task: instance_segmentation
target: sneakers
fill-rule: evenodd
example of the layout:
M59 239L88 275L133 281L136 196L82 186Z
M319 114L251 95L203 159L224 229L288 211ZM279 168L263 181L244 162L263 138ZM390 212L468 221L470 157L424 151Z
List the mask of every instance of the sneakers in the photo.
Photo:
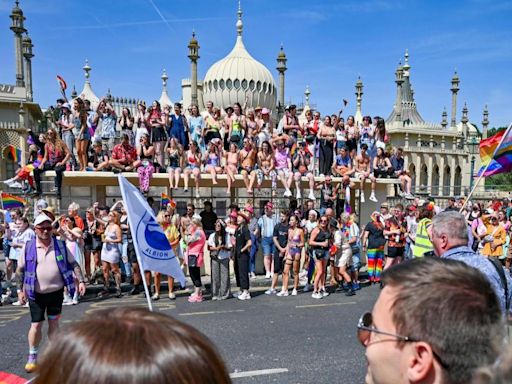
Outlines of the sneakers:
M288 189L287 188L283 195L285 197L290 197L292 196L292 192Z
M271 295L276 294L277 291L273 288L270 288L266 291L265 292L266 295Z
M256 279L256 274L253 272L252 272L249 274L250 278L251 279Z
M62 305L67 305L65 306L72 305L74 304L72 299L71 296L67 295L65 295L64 298Z
M154 301L158 301L160 298L158 294L155 294L150 298Z
M298 294L297 289L294 288L292 291L291 296L297 296Z
M175 300L176 298L176 296L174 292L170 292L168 296L169 300Z
M311 291L311 285L308 283L307 283L304 285L303 292L307 292Z
M356 295L356 294L353 288L349 289L345 294L345 296L352 296Z
M375 196L374 192L372 192L370 197L369 199L373 202L378 202L377 198Z
M308 198L311 200L315 200L316 199L313 191L310 191L309 196L308 194Z
M365 203L365 197L364 192L361 191L360 196L360 201L361 203Z
M317 299L322 299L323 297L323 295L321 293L317 292L313 292L312 297L312 298Z
M141 291L139 286L135 286L130 290L129 295L138 295Z
M27 362L25 365L25 371L28 373L33 373L37 368L37 354L29 354Z
M272 274L269 272L267 272L265 276L266 279L268 279L272 277Z
M72 301L73 306L74 305L77 305L79 302L79 296L77 291L75 291Z
M356 291L361 289L360 283L353 283L353 289L356 290Z
M280 297L285 297L289 296L289 294L288 290L284 291L285 290L281 290L278 294L277 292L277 296Z
M415 198L413 194L410 193L406 193L404 196L405 198L409 200L413 200Z
M299 200L300 200L302 196L301 197L301 193L300 190L297 190L296 193L296 199Z
M319 292L322 296L322 297L326 297L329 296L329 293L324 289Z
M204 301L202 295L199 295L193 294L189 296L188 301L188 302L192 303L196 303Z
M248 292L244 292L237 296L239 297L236 297L240 300L244 301L245 300L250 300L251 298L250 293Z

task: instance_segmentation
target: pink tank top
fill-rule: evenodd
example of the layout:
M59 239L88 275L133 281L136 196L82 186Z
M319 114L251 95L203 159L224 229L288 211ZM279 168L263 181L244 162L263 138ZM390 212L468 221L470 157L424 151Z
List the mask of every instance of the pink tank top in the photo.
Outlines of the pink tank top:
M278 151L278 149L275 153L275 159L276 169L281 169L288 168L288 152L286 149L283 151Z

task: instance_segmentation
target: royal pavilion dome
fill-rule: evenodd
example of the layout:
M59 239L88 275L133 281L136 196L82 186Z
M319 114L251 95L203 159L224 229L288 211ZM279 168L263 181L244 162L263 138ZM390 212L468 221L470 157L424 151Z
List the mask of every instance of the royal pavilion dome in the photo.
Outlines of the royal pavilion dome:
M237 37L235 45L230 53L225 57L212 65L207 72L203 82L203 102L211 101L217 106L224 108L237 102L243 105L247 95L248 98L247 106L252 107L260 106L275 110L276 104L276 85L273 77L270 71L262 64L253 58L245 48L242 37L243 26L242 19L242 12L239 4L238 15L238 19L236 24L237 30Z

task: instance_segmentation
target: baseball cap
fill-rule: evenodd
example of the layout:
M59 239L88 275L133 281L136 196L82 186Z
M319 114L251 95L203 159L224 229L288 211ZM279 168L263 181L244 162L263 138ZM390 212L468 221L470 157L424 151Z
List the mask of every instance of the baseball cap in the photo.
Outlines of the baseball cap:
M40 213L36 218L34 222L34 226L36 226L41 224L47 221L51 223L54 221L47 215L43 213Z

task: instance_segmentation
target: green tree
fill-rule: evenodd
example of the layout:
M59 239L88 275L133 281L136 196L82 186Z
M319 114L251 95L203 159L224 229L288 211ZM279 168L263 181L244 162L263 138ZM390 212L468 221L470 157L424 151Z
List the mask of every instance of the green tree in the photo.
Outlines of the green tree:
M486 189L494 189L508 191L512 191L512 173L503 173L501 174L495 175L485 178L485 185ZM503 130L506 130L507 127L500 127L496 128L494 127L488 130L488 138L498 133Z

